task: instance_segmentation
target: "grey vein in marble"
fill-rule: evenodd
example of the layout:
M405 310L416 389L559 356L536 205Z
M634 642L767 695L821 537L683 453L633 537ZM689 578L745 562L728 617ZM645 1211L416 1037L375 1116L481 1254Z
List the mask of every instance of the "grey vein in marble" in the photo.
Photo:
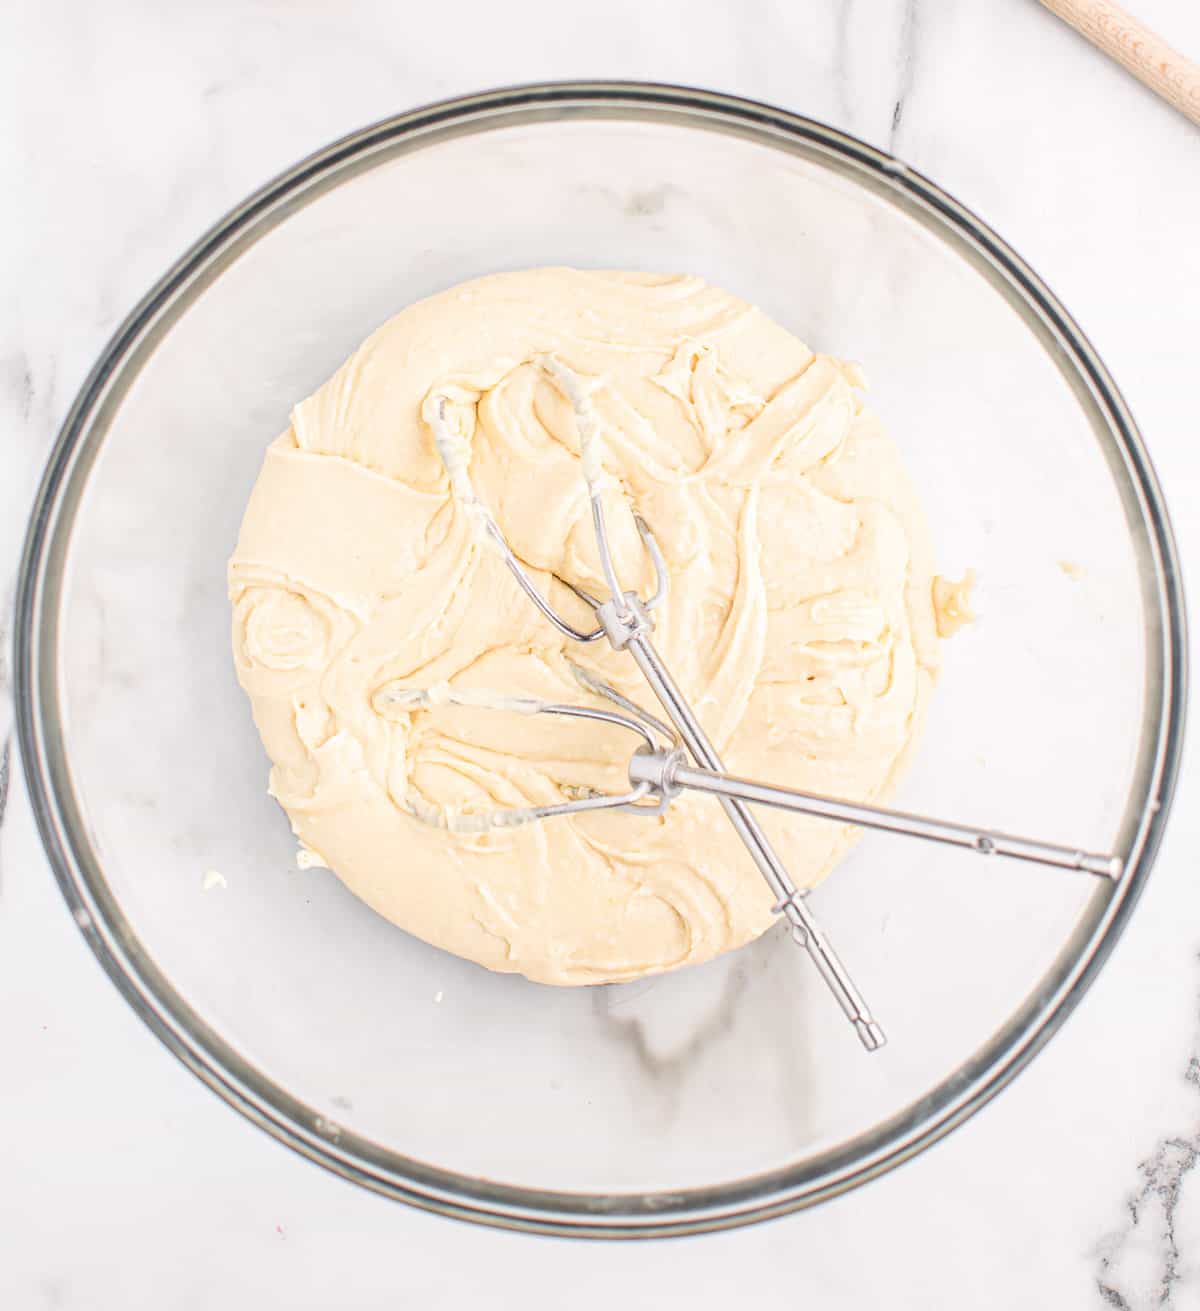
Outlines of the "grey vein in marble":
M0 379L5 390L10 391L16 397L16 407L21 418L28 421L32 411L34 387L32 369L27 356L21 351L16 351L0 359Z
M27 501L36 483L36 472L45 450L49 447L56 427L55 400L56 363L52 358L39 370L30 351L20 348L0 354L0 421L7 415L22 444L13 473L0 480L0 828L4 822L12 772L13 753L11 748L12 704L11 671L9 661L16 567L27 515Z
M900 73L888 139L888 152L895 154L907 102L913 91L915 84L916 54L919 35L918 0L906 0L901 24L898 59Z
M723 973L715 996L707 1004L672 1014L670 1023L654 1026L660 1033L652 1032L647 1016L619 1013L627 1007L635 1007L647 993L658 989L662 979L653 977L628 984L602 986L591 989L591 1009L595 1018L597 1035L609 1041L629 1062L636 1077L641 1111L665 1127L677 1119L689 1080L696 1075L711 1052L733 1029L750 984L744 965L725 966L718 962L709 973Z
M0 830L2 830L9 796L12 758L11 742L12 732L12 693L9 663L9 648L13 599L11 592L4 600L3 608L0 612L4 617L0 625ZM0 891L3 891L3 867L0 863Z
M852 0L846 0L836 8L833 49L832 70L838 105L844 120L848 122L853 119L853 105L851 91L850 55L851 51L850 22Z
M745 968L738 967L730 971L724 981L716 1005L691 1030L677 1048L669 1052L657 1052L647 1034L643 1021L638 1016L624 1016L617 1014L624 985L603 985L592 990L593 1011L606 1031L632 1054L641 1070L653 1080L674 1082L685 1076L692 1063L713 1042L732 1030L740 1001L748 986Z
M1180 1211L1186 1187L1200 1159L1200 1114L1188 1133L1165 1135L1138 1167L1143 1181L1136 1194L1126 1200L1126 1219L1122 1227L1108 1235L1099 1247L1099 1268L1095 1284L1104 1305L1118 1311L1149 1311L1150 1307L1171 1309L1197 1305L1194 1296L1184 1303L1178 1295L1195 1287L1187 1277L1180 1227ZM1182 1077L1191 1090L1200 1097L1200 1033L1196 1033L1193 1050Z
M11 766L11 740L6 739L0 751L0 827L3 823L8 799ZM0 866L0 874L2 874L2 866Z

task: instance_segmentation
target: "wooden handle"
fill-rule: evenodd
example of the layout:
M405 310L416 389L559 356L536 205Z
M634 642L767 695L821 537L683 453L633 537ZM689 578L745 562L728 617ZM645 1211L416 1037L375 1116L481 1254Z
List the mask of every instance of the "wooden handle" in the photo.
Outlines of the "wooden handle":
M1137 78L1196 124L1200 126L1200 67L1175 50L1112 0L1041 0L1042 4L1072 26L1099 49L1121 64Z

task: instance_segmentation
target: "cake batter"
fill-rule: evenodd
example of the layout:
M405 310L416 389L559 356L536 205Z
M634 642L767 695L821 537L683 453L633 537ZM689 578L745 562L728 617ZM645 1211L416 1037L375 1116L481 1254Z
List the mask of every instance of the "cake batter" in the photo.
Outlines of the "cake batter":
M603 595L584 474L603 483L619 575L644 593L652 580L627 507L635 505L652 526L670 569L671 593L657 616L655 641L732 773L853 800L886 800L918 736L939 658L933 563L926 527L897 450L863 402L858 368L812 351L753 307L692 277L545 269L483 277L409 307L372 335L326 384L294 409L289 429L269 447L229 569L236 666L272 764L270 787L300 840L302 865L326 865L381 914L425 940L489 967L560 985L626 980L704 960L753 939L773 922L771 894L715 801L684 795L658 820L606 812L514 827L486 823L489 811L561 801L591 787L624 790L629 735L597 724L507 712L496 694L605 705L583 689L577 668L654 709L634 662L604 645L569 644L531 606L479 528L434 445L430 406L443 404L457 441L450 473L477 492L554 605L588 628L591 612L567 584ZM760 819L800 887L817 884L849 849L856 832L821 819L763 811ZM598 440L589 453L564 392L563 378L585 378Z

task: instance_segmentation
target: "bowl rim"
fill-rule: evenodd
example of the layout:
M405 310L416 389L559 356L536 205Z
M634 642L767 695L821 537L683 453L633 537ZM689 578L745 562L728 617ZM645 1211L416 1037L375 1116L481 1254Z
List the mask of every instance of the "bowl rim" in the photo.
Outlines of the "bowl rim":
M453 98L396 115L343 137L277 176L225 215L172 265L117 329L84 382L58 434L34 503L18 576L14 630L14 676L18 739L34 815L56 880L88 945L123 996L162 1043L215 1093L291 1149L355 1183L442 1215L512 1229L581 1237L660 1237L723 1229L785 1214L838 1195L912 1158L975 1113L1026 1066L1078 1004L1117 941L1143 889L1160 843L1179 769L1186 699L1186 617L1179 561L1163 496L1142 439L1109 373L1073 319L1027 264L969 210L897 159L820 122L759 102L683 86L635 82L580 81L522 85ZM172 323L219 273L304 202L393 156L465 133L566 118L664 121L739 136L827 163L933 226L1007 296L1111 434L1110 460L1131 524L1143 527L1150 570L1143 568L1143 596L1159 623L1158 668L1150 671L1140 765L1130 794L1144 794L1122 829L1127 873L1118 884L1097 889L1086 913L1035 992L963 1065L914 1103L855 1139L803 1162L735 1181L675 1192L596 1194L544 1190L468 1176L409 1159L334 1125L260 1074L180 997L125 921L84 833L66 764L57 697L58 592L76 506L88 471L127 387Z

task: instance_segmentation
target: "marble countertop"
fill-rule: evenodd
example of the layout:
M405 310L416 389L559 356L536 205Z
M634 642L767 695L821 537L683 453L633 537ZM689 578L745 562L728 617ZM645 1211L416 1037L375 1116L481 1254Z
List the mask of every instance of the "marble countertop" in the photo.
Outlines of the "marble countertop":
M0 594L9 596L26 510L50 442L91 360L133 302L195 235L261 181L336 136L400 108L504 83L573 77L639 78L695 84L764 99L835 124L899 155L974 208L1030 261L1073 311L1117 378L1141 425L1173 510L1186 570L1200 573L1200 460L1191 385L1200 333L1200 134L1030 0L748 2L615 0L568 15L564 0L448 1L420 8L360 0L219 0L196 7L124 0L99 8L52 0L13 4L0 57L0 140L8 203L0 208L5 292L0 308ZM552 1307L794 1305L802 1298L823 1308L1180 1308L1200 1305L1200 922L1192 843L1200 839L1199 768L1188 762L1165 844L1142 905L1103 975L1061 1034L1008 1091L937 1147L886 1177L817 1210L729 1234L657 1244L586 1244L484 1231L408 1210L345 1184L286 1151L210 1095L156 1043L102 975L65 909L41 849L15 760L0 779L0 1307L25 1308L392 1307ZM1129 0L1138 13L1184 50L1200 53L1200 10L1188 0Z

